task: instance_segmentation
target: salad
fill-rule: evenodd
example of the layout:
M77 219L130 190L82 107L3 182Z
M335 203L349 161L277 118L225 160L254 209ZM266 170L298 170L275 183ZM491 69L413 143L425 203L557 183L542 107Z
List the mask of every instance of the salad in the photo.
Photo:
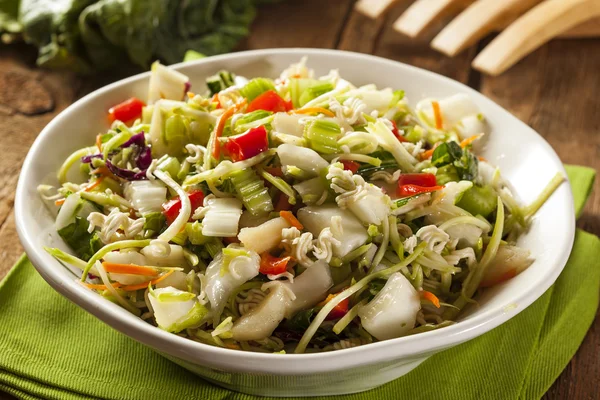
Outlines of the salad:
M43 185L37 189L56 218L55 228L75 256L56 248L45 249L61 262L81 270L81 284L158 328L205 344L234 349L275 353L332 351L450 326L479 292L516 276L533 262L528 251L514 245L520 234L526 231L534 214L565 178L558 174L532 204L522 206L497 168L475 152L485 139L486 121L468 95L459 94L443 99L424 99L413 110L401 90L379 89L373 85L356 87L334 71L317 78L304 60L287 68L274 80L262 77L248 79L223 70L205 80L207 88L193 93L188 77L157 62L152 67L147 101L131 98L107 110L110 122L87 147L72 152L58 171L59 187Z

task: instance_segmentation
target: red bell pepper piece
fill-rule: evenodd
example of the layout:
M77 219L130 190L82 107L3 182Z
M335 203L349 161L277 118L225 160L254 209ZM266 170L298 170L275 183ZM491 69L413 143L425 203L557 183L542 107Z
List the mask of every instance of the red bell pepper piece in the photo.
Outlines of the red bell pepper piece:
M426 187L436 186L437 184L436 178L434 174L428 173L406 173L399 176L398 182L398 186L401 186L409 184L421 186Z
M287 263L291 260L291 256L281 258L273 256L267 252L266 252L261 255L261 260L260 265L259 272L265 274L270 274L275 275L283 273L287 271Z
M356 174L360 166L360 164L354 161L350 160L340 160L344 167L344 170L348 170L352 172L354 174Z
M270 90L263 93L250 102L247 108L246 112L250 112L258 110L262 110L274 112L285 112L290 111L293 107L290 101L286 101L273 90Z
M414 196L419 194L431 192L443 189L445 186L434 186L426 187L413 184L405 184L407 185L402 185L398 187L397 194L400 197L407 197Z
M252 128L247 132L241 135L229 138L229 139L225 145L225 147L231 159L235 162L251 158L268 149L268 143L267 132L264 126L261 126L257 128Z
M144 102L134 97L129 99L110 108L108 112L109 114L109 120L111 123L116 120L119 120L125 123L130 122L142 116L142 108L145 106Z
M180 212L181 208L181 201L179 198L175 198L168 201L162 205L163 210L163 214L168 224L170 224L176 219ZM192 213L200 206L202 206L204 199L204 193L199 190L189 193L188 195L191 205Z
M346 298L336 305L328 315L327 314L326 320L330 320L339 319L343 317L347 313L349 309L349 298ZM317 305L319 306L323 306L333 299L338 294L329 294L327 298L322 302Z
M408 142L408 141L405 137L400 134L399 130L395 121L391 120L390 121L392 124L393 125L392 132L400 142Z

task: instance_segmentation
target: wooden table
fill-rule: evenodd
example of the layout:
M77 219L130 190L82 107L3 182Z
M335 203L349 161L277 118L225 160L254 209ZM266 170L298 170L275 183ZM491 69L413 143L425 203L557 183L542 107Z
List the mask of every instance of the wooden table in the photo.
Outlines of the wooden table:
M564 162L600 168L600 50L600 39L557 40L547 44L500 77L489 78L470 68L470 62L482 44L452 60L428 48L429 38L412 41L394 32L390 26L406 6L399 5L384 19L370 20L353 11L353 0L305 0L288 2L263 8L253 27L251 36L240 45L240 49L252 49L282 47L308 47L333 48L373 54L431 70L467 84L494 100L531 126L549 141ZM17 236L13 212L14 192L22 160L40 130L58 113L78 98L123 76L114 75L83 79L69 73L45 71L35 68L35 51L23 44L0 47L0 165L0 279L4 276L23 252ZM546 395L545 399L600 399L600 318L596 318L579 351ZM600 231L600 184L598 179L594 191L577 226L598 235ZM0 399L10 399L9 395L0 393Z

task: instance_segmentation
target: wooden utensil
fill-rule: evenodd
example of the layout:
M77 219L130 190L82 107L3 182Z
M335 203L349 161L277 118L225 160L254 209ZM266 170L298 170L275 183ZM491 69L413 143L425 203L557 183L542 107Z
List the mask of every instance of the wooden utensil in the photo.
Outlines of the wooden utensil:
M497 75L503 72L527 55L551 39L586 21L600 16L600 0L546 0L520 17L498 36L474 59L472 66L476 69L491 75Z
M454 56L495 30L504 31L479 54L473 62L473 67L483 72L494 75L499 74L548 41L557 36L570 38L589 37L600 37L600 0L415 0L393 24L394 29L411 37L415 37L423 33L436 22L458 14L433 40L431 44L434 49L450 56ZM358 11L372 18L377 18L391 8L398 0L360 0L355 4Z
M449 16L454 15L476 0L417 0L394 22L393 29L413 38L421 34L434 23L443 18Z
M468 47L477 42L503 23L514 21L520 15L541 2L542 0L481 0L475 2L455 18L432 40L431 45L433 48L449 56L454 56Z

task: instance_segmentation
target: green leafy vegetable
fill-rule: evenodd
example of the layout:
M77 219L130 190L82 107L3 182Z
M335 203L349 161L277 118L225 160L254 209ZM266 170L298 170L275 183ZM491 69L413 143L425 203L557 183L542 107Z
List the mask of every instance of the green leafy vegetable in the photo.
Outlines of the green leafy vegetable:
M436 147L433 153L431 161L434 166L443 167L451 165L455 168L447 168L440 175L442 182L438 179L438 184L444 184L449 181L460 180L468 180L472 181L476 178L478 171L478 160L469 150L461 148L459 144L453 141L449 141L443 143Z
M88 221L78 216L75 218L75 222L59 230L58 233L69 246L77 255L80 258L86 261L102 247L103 245L96 232L90 234L87 229L89 225Z
M0 32L21 33L26 41L39 48L38 65L53 68L69 69L85 74L118 66L122 68L127 61L147 69L153 59L158 58L169 64L181 61L189 50L208 56L231 51L249 32L248 27L256 15L256 0L215 0L211 1L197 0L184 1L174 0L20 0L0 2Z
M160 212L152 212L144 215L145 220L144 227L143 226L144 231L151 231L156 234L160 232L166 226L165 219L164 215Z

